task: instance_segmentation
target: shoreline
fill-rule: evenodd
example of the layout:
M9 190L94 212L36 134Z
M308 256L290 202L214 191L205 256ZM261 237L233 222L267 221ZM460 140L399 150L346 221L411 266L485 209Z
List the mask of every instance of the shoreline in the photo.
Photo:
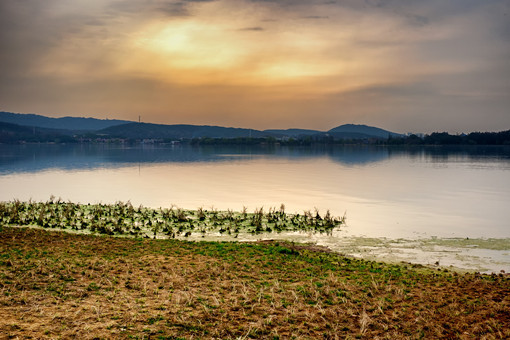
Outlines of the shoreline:
M222 235L218 233L214 236L198 233L172 238L179 241L202 242L213 242L222 243L226 242L249 243L271 243L286 242L298 247L304 247L321 249L325 252L331 252L343 256L369 261L374 261L388 264L420 266L433 270L446 270L456 272L461 274L466 273L497 274L510 275L510 270L506 269L510 267L510 238L498 239L479 239L447 238L395 239L348 236L325 243L309 239L310 232L293 232L301 234L302 238L298 239L291 237L287 233L254 235L245 233L236 236ZM26 226L8 226L15 228L29 228L39 230L69 233L75 235L85 235L126 239L143 239L128 235L107 235L82 231L55 228L49 229L38 226ZM469 241L473 244L486 244L490 242L495 242L491 248L478 248L469 244L461 244ZM493 256L505 257L502 259L493 259L486 257L491 251ZM335 241L342 243L336 245L331 243ZM156 238L160 240L167 240L170 238ZM434 244L440 248L435 251ZM449 247L440 246L448 243ZM473 250L479 254L472 254ZM330 234L324 238L330 238ZM501 243L505 247L500 247Z
M18 201L0 202L0 222L4 225L19 225L51 230L59 230L81 234L101 234L120 237L139 237L165 239L171 238L196 241L232 241L259 242L273 239L280 242L309 243L326 247L337 253L357 258L390 263L411 263L428 267L434 269L445 268L459 272L503 273L510 272L510 238L444 238L432 237L415 239L353 236L345 234L345 216L341 218L331 216L328 211L324 218L317 212L306 212L302 215L286 213L284 204L279 209L271 208L266 212L261 208L252 213L244 212L208 210L201 208L194 210L187 210L172 206L168 209L158 208L134 207L129 203L118 202L114 204L77 204L56 200L52 197L48 202L22 202Z

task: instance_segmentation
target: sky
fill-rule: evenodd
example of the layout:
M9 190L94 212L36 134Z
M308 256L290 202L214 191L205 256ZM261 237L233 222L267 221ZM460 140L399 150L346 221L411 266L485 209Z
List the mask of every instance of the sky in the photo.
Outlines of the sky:
M36 113L53 117L74 116L142 121L151 123L216 125L259 129L282 128L299 128L325 131L342 124L368 124L399 133L445 131L456 133L478 131L500 131L510 129L510 0L146 0L0 0L0 110L21 113Z

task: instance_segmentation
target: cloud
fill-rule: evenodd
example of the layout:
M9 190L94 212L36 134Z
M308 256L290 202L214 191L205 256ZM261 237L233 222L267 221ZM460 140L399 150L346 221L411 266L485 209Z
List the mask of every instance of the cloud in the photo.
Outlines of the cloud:
M406 16L407 20L410 25L415 26L422 27L428 25L430 21L427 17L419 15L409 14L407 15Z
M235 121L238 126L273 127L295 118L300 127L327 128L347 119L368 124L390 122L404 131L416 123L433 130L435 125L455 128L455 123L476 126L509 126L510 25L508 0L439 0L419 1L397 0L213 0L209 1L163 0L136 1L132 0L23 0L2 0L0 6L0 103L11 111L71 114L78 111L91 116L96 112L132 113L143 110L157 122L182 121L212 123ZM180 113L169 114L171 107L179 107ZM482 120L477 111L485 113Z
M403 83L373 84L338 93L339 97L358 97L360 98L372 96L380 96L396 98L404 98L409 99L410 97L423 96L436 96L441 93L437 90L432 83L416 82L410 82L408 83Z
M322 16L314 15L316 16L311 15L313 16L304 16L301 18L306 19L315 19L320 20L325 19L329 19L329 17L327 16Z
M264 28L259 26L255 26L257 27L249 27L238 29L241 31L264 31Z
M169 16L174 16L178 17L189 16L190 12L188 8L188 4L187 4L183 2L166 2L156 7L156 9Z
M151 14L158 13L171 17L184 17L192 15L192 6L201 4L202 3L209 3L219 0L155 0L143 2L132 0L116 0L107 2L109 8L118 14L123 13L135 14L138 17L150 17Z

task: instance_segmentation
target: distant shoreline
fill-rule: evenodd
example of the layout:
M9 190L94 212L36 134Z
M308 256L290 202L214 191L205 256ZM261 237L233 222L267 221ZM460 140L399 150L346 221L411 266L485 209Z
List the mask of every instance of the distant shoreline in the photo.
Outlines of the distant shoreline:
M33 114L19 114L7 112L0 112L0 143L31 143L35 142L52 143L109 143L132 144L173 144L212 145L287 145L292 146L364 144L375 145L510 145L510 130L495 132L475 132L452 135L446 132L434 132L430 134L400 134L376 127L359 124L344 124L325 131L302 129L280 129L258 130L253 129L203 125L179 124L168 125L116 120L103 120L91 118L75 117L52 118Z

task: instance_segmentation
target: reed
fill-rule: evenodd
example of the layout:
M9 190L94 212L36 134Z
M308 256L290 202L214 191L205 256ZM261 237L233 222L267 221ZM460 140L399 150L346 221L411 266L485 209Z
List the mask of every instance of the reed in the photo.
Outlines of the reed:
M270 206L266 214L263 208L256 208L253 213L248 213L244 206L242 212L209 210L199 208L195 211L182 209L173 205L169 208L154 209L141 206L134 208L130 202L117 202L113 204L76 204L69 202L65 202L52 196L47 202L22 201L16 200L8 202L0 202L0 224L5 225L21 225L36 226L48 229L69 229L79 232L89 232L108 235L127 235L136 237L167 238L173 238L180 235L189 236L196 232L204 236L209 232L219 232L223 234L236 235L240 232L249 232L254 234L289 231L303 231L325 233L329 233L336 228L341 227L345 222L345 216L341 218L332 216L328 210L322 218L316 208L313 214L307 210L303 215L286 213L283 203L278 210Z

